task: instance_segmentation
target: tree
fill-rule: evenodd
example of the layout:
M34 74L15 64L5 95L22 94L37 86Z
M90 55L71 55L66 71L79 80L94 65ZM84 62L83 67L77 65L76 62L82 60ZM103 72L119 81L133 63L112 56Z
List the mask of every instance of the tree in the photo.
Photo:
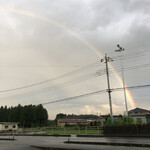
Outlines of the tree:
M128 125L133 123L133 118L129 116L122 116L124 117L120 117L118 118L113 120L113 124L111 124L111 118L109 117L107 118L106 123L105 125L108 126L112 126L110 125L117 126L124 125Z
M42 105L34 106L36 105L31 105L21 106L19 103L19 105L15 107L11 107L7 108L7 106L3 107L2 105L0 108L0 122L20 122L21 126L24 127L40 126L44 126L47 125L48 115L47 111Z
M47 124L48 116L48 112L47 114L46 108L45 110L41 104L37 106L36 109L36 119L39 126L42 126Z

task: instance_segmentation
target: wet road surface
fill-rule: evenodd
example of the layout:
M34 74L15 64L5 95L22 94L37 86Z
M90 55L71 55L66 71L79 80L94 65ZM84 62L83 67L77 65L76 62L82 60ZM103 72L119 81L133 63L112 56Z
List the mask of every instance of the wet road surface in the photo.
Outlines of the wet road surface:
M36 148L31 147L31 145L47 147L67 148L70 148L84 150L124 150L150 150L150 148L136 147L130 147L116 146L112 146L94 145L90 145L72 144L67 144L63 143L63 142L68 140L68 138L67 137L60 137L36 136L17 136L14 138L18 140L14 141L0 141L0 150L36 150ZM110 142L133 143L137 143L150 144L150 138L107 138L103 137L95 138L82 138L76 137L78 138L73 137L71 138L69 138L70 141L83 141L106 142ZM5 136L5 138L13 138L10 136ZM0 136L0 138L4 138L4 136Z

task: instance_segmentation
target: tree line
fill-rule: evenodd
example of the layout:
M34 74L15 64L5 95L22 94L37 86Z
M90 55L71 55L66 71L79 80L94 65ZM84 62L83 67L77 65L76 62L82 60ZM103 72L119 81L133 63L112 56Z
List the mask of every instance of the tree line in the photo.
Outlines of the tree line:
M57 114L55 119L57 120L58 119L70 118L73 119L96 119L99 117L97 115L89 114L82 115L84 114L79 115L71 114L66 114L60 113L58 114Z
M96 119L95 120L99 117L97 115L89 114L84 114L86 115L82 114L80 115L72 114L68 114L61 113L57 114L54 120L49 120L48 123L50 126L56 126L57 124L58 119L94 119L92 120Z
M40 127L48 125L47 124L48 118L48 114L46 109L40 104L41 105L29 105L21 106L20 104L17 106L13 107L9 107L9 109L6 105L5 107L1 106L0 109L0 122L19 122L22 127L35 127L40 126Z

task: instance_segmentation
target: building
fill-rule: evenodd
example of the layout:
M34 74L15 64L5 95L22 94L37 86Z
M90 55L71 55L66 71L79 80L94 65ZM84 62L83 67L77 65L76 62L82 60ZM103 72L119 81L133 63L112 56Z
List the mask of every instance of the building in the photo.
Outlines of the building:
M59 126L63 127L67 125L87 125L88 123L86 119L71 119L68 118L64 119L58 119L57 124Z
M16 122L0 122L0 132L14 131L18 131L19 127L18 125L20 124Z
M145 109L140 108L137 108L133 109L129 111L128 110L129 117L130 115L133 119L134 123L150 123L150 111Z

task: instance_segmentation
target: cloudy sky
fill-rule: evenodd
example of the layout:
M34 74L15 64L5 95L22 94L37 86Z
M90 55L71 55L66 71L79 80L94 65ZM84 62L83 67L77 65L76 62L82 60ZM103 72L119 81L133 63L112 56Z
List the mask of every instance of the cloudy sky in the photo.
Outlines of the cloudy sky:
M0 105L16 106L20 103L22 105L37 104L54 101L102 90L107 89L107 83L105 71L105 63L101 63L100 61L105 53L114 60L109 67L110 69L110 80L111 88L122 88L117 75L121 76L121 63L124 70L124 74L125 82L128 87L133 86L147 85L150 84L150 58L150 45L149 41L150 37L150 1L148 0L69 0L1 0L0 3L0 88ZM109 106L108 93L104 92L96 95L45 105L43 106L49 111L49 116L52 120L57 113L92 114L109 114ZM136 106L141 108L150 109L149 88L144 87L139 89L135 88L130 91ZM113 114L122 114L125 110L123 90L112 92ZM114 53L117 48L116 44L120 44L126 51L119 53ZM128 106L131 110L133 107L128 96ZM115 68L118 75L115 74L113 67Z

